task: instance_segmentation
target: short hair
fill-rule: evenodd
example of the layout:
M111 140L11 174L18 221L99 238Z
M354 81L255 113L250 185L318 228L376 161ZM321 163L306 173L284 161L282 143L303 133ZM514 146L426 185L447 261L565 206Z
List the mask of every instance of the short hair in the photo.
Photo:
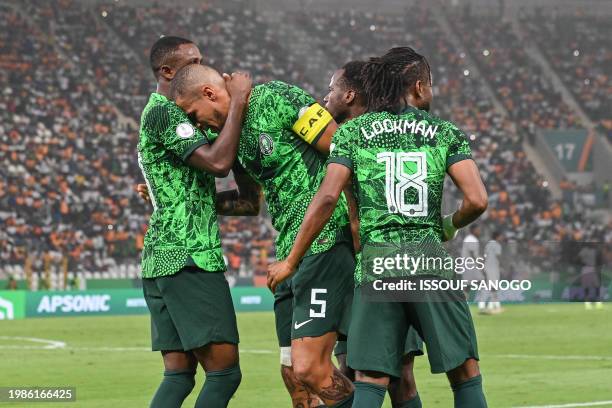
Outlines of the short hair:
M163 36L155 42L151 48L149 58L150 66L156 78L159 78L159 71L163 65L166 65L172 54L176 52L181 45L186 44L193 44L193 41L181 37L173 36Z
M345 89L349 89L354 91L358 94L363 94L364 92L362 77L362 70L366 62L364 61L355 60L347 63L342 67L343 73L341 81L342 85Z
M172 100L175 100L179 97L184 97L193 91L194 84L201 83L202 80L211 79L210 75L221 76L215 69L209 66L196 64L189 64L178 70L170 84L170 89L169 93Z
M394 47L382 56L371 58L364 66L362 71L366 101L368 111L397 111L408 88L415 85L418 80L429 82L431 77L429 64L426 58L410 47Z

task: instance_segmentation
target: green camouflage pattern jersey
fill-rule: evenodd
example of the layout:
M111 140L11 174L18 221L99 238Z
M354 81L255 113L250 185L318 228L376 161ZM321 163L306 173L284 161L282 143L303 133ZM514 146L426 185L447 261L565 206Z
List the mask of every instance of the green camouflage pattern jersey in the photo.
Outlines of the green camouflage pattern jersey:
M194 150L208 142L207 138L193 125L183 110L162 95L153 92L141 116L140 138L138 146L138 161L148 187L153 209L145 239L142 257L142 278L151 278L175 274L187 265L197 266L207 271L225 271L215 205L215 179L212 175L188 166L185 161Z
M446 171L452 164L471 157L471 149L465 136L453 123L436 118L425 111L409 108L399 115L387 112L377 112L364 114L342 125L334 135L330 149L329 163L339 163L352 169L352 182L359 209L361 243L365 251L367 245L378 246L385 244L398 247L416 244L425 245L442 250L442 222L441 211L443 188ZM363 271L358 264L355 277L357 284L361 284ZM449 277L446 271L427 271L427 273Z
M305 215L306 209L316 193L325 173L326 156L322 155L308 142L315 144L320 133L308 135L299 130L295 125L308 108L315 105L315 100L300 88L278 81L274 81L253 87L243 125L238 154L238 160L248 174L262 186L274 228L279 232L276 242L276 259L285 259L291 249ZM347 238L348 213L346 199L342 196L329 222L312 245L308 255L323 252L329 249L337 242Z

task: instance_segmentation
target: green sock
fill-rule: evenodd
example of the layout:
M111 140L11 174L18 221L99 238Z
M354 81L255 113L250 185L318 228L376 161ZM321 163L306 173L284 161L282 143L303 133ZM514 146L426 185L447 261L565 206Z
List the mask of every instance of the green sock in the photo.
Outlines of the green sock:
M354 384L355 390L352 408L381 408L384 401L384 398L387 391L386 388L375 384L357 381Z
M150 408L180 408L184 400L191 392L195 385L195 371L191 370L176 370L178 371L165 370L163 379L156 392L150 404Z
M354 394L352 394L343 400L330 407L334 408L351 408L353 401Z
M409 400L404 401L399 404L396 408L422 408L422 405L419 394L417 392L416 396Z
M487 408L487 405L482 386L482 377L479 375L459 384L452 386L452 388L454 395L454 408Z
M240 366L236 365L234 367L218 371L210 371L206 373L206 380L202 389L196 401L195 408L226 408L231 398L240 384L242 376Z

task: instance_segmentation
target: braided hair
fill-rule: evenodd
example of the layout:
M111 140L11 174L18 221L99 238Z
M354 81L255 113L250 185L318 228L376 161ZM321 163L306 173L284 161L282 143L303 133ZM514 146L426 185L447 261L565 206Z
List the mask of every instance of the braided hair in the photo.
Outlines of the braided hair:
M362 73L367 107L368 111L385 111L398 112L405 105L404 96L408 88L415 85L417 80L430 82L430 67L426 58L409 47L394 47L381 57L373 57L363 66Z

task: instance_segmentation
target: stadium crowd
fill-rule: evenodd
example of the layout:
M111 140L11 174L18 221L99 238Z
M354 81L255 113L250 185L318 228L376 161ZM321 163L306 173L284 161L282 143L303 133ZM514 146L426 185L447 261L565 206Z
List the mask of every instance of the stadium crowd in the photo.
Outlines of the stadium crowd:
M180 11L172 6L135 7L114 4L91 7L69 0L27 0L21 14L8 6L0 6L0 77L5 85L0 96L0 161L0 253L1 271L23 278L25 269L40 270L59 263L72 273L83 272L86 277L135 277L150 209L137 196L133 188L142 178L135 159L138 119L154 82L147 64L148 46L162 34L182 35L193 39L202 49L206 62L219 68L251 70L256 82L279 79L300 85L322 99L329 78L308 78L300 66L287 57L287 51L273 33L274 28L251 8L203 6ZM348 60L379 54L394 45L409 44L430 58L434 83L434 113L457 123L471 139L474 153L490 193L490 205L483 224L490 231L501 228L508 238L519 240L611 240L609 229L589 221L589 200L553 200L545 181L536 172L520 144L539 128L564 128L581 126L578 120L523 50L508 24L489 25L468 14L453 21L453 28L477 62L484 78L470 73L463 51L455 48L428 8L422 7L406 15L385 16L360 12L330 12L309 14L309 24L302 24L310 35L303 40L324 48L329 59L338 67ZM274 231L264 213L258 217L221 217L221 232L230 275L244 283L264 274L267 264L274 256ZM593 47L580 47L581 57L564 65L566 49L555 49L548 43L546 54L590 115L608 126L610 82L592 61L609 61L610 54ZM602 47L607 37L594 35L588 22L578 21L578 39L585 37ZM498 111L484 89L487 82L510 116ZM559 30L566 22L559 17L551 27L536 27L525 21L536 37L540 30ZM577 71L602 87L568 80ZM301 23L304 13L288 14L285 24ZM233 187L231 179L218 181L220 191Z
M612 33L612 29L605 18L601 16L590 16L579 13L571 15L560 15L556 13L546 19L542 18L544 10L538 9L535 16L522 15L521 22L526 29L530 37L536 40L539 47L543 51L561 79L574 96L591 119L596 122L598 131L607 136L608 140L612 143L612 121L609 116L612 109L612 84L609 67L612 66L612 51L606 44ZM566 29L569 25L575 29L570 32Z
M526 28L530 38L534 39L539 47L546 55L552 66L557 72L560 78L577 99L582 107L593 120L609 119L609 115L612 108L612 84L608 68L612 65L612 52L606 44L607 40L612 36L612 29L607 19L601 16L587 16L578 14L562 15L554 14L544 19L544 10L538 8L534 16L522 16L521 23ZM571 32L566 27L574 27Z

